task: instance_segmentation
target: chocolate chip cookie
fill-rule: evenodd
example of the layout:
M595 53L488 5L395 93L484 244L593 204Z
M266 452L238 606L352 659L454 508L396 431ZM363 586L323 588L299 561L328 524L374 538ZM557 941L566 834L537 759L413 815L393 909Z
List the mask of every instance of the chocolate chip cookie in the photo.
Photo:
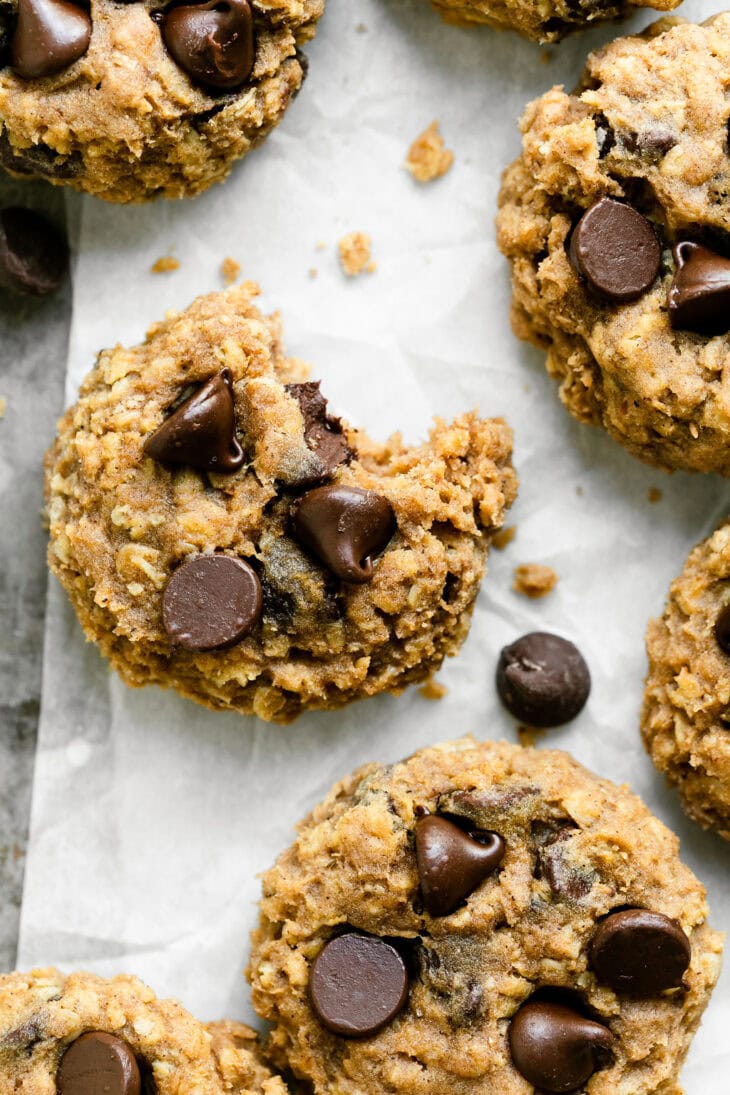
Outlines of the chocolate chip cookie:
M637 8L649 6L665 12L676 7L680 0L633 0L632 4L624 0L549 0L538 4L531 0L432 0L432 4L446 22L462 25L486 24L501 29L513 29L532 39L545 43L558 41L573 30L591 25L595 22L625 17Z
M728 398L727 363L730 350L730 182L728 74L730 67L730 13L698 26L675 19L660 21L640 36L618 39L590 56L579 87L572 95L557 86L528 107L522 121L523 152L504 174L498 220L499 245L512 264L514 332L546 351L548 372L559 382L561 399L576 419L603 427L632 454L658 467L730 474L730 402Z
M379 444L333 417L319 388L300 361L283 356L277 317L264 317L253 304L257 287L247 284L205 297L153 328L143 346L105 351L81 388L80 400L65 414L46 463L51 567L66 588L84 628L128 683L170 686L208 706L288 722L306 708L330 708L427 678L447 654L455 654L467 633L490 542L517 490L510 461L512 436L505 422L465 414L450 423L437 420L425 445L407 448L397 436Z
M594 776L564 753L465 739L427 749L392 767L370 764L340 783L300 826L298 838L264 877L260 924L255 934L249 973L258 1014L273 1024L269 1048L275 1063L288 1066L317 1095L377 1095L388 1092L500 1095L591 1090L592 1095L679 1093L678 1071L718 975L722 938L708 927L704 888L679 860L677 839L626 789Z
M55 969L0 975L0 1095L16 1093L71 1095L153 1095L174 1095L193 1091L198 1095L287 1095L287 1086L271 1071L260 1050L255 1032L239 1023L221 1022L204 1026L175 1002L158 1000L150 989L134 977L121 976L108 980L83 972L65 976Z
M650 622L647 635L649 665L642 718L642 732L645 744L655 765L679 791L684 810L704 827L713 829L730 841L730 520L691 552L681 575L672 583L663 617Z
M195 195L226 176L236 159L244 155L278 123L306 75L306 62L299 48L314 35L325 0L205 0L188 4L157 0L11 0L0 0L0 163L14 176L41 178L76 188L113 202L142 202L158 196L177 198Z

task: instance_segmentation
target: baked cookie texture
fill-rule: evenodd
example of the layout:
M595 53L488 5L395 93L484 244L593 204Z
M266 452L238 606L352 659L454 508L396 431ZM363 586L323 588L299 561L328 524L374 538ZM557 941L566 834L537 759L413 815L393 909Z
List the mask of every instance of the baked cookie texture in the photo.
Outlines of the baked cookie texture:
M325 3L321 0L251 0L256 52L252 70L241 86L228 91L209 87L187 73L165 47L160 22L167 7L163 0L139 0L123 3L112 0L91 0L91 39L87 50L78 60L55 74L34 78L19 76L10 65L9 44L17 18L18 0L4 0L0 6L0 112L0 162L13 176L38 178L86 192L112 202L142 202L156 197L177 198L194 196L227 176L235 160L247 154L280 120L303 81L307 65L299 48L312 38Z
M663 617L650 622L647 633L648 671L641 727L644 743L655 765L678 790L685 811L705 828L713 829L730 841L730 652L720 646L719 623L730 602L730 521L726 521L707 539L692 550L681 575L672 583Z
M409 683L424 680L466 637L490 542L517 490L510 461L512 436L505 422L464 414L451 423L437 420L426 443L411 449L396 435L382 445L326 414L312 424L312 401L325 405L302 362L283 355L278 316L263 316L254 303L258 287L247 284L202 298L152 328L144 345L104 351L82 386L79 400L60 421L57 439L47 456L47 499L50 528L49 565L68 592L88 638L95 641L129 685L167 685L208 706L286 723L307 708L331 708L383 691L400 691ZM163 619L163 603L172 574L183 573L179 564L213 554L241 561L260 594L260 611L251 631L233 646L212 650L190 650L172 639ZM237 471L205 471L185 465L169 466L145 454L144 447L179 398L227 371L233 397L236 435L243 449ZM320 520L303 506L313 483L325 481L325 491L373 501L378 513L367 512L353 534L353 551L366 553L356 534L375 535L377 543L370 565L344 581L303 542L291 519L297 505L301 524ZM312 428L321 432L319 448L312 440Z
M561 400L579 421L602 426L631 453L654 466L730 474L730 342L727 325L712 336L673 325L667 301L679 269L671 247L689 237L713 249L718 267L730 253L730 159L728 152L730 13L696 26L674 18L658 21L641 36L621 38L590 55L578 89L571 95L558 86L528 106L522 120L522 154L504 173L497 221L499 246L512 265L512 324L517 335L546 350L548 373L558 381ZM594 292L572 263L569 253L573 232L582 214L605 197L630 205L647 219L659 241L657 276L637 298L618 304ZM728 313L718 294L718 317Z
M536 2L529 0L432 0L433 6L446 22L462 25L485 24L500 29L513 29L531 39L544 43L558 41L573 30L590 25L595 22L625 17L637 7L649 6L658 10L667 11L677 7L679 0L635 0L634 4L621 0L540 0Z
M277 1064L285 1063L319 1095L400 1092L406 1095L451 1091L460 1095L526 1095L537 1088L553 1091L584 1090L592 1095L680 1095L677 1074L719 972L722 937L708 927L704 888L678 858L678 839L628 790L594 776L564 753L465 739L426 749L391 767L371 763L340 782L301 825L296 841L264 876L260 924L254 935L249 973L256 1011L273 1025L268 1048ZM403 1008L374 1036L359 1040L335 1034L318 1018L323 986L312 981L312 970L330 941L349 932L390 944L404 956L410 986ZM689 965L678 988L637 997L616 992L593 972L589 951L599 923L615 910L634 906L673 918L675 936L686 945ZM557 997L590 1017L612 1044L611 1054L587 1080L562 1086L528 1082L513 1063L514 1017L527 1003L543 1001L546 990L567 990ZM505 848L501 863L450 912L429 913L421 868L418 828L436 814L466 828L499 834ZM538 1048L538 1066L552 1055L544 1041ZM560 1065L568 1069L577 1056L572 1045ZM430 865L438 873L439 856Z
M174 1095L193 1091L202 1095L288 1095L284 1081L272 1072L261 1053L255 1032L235 1022L213 1023L206 1027L173 1001L160 1001L148 987L132 976L120 976L107 980L84 972L66 976L53 968L0 976L0 1094L46 1095L56 1091L56 1079L64 1053L85 1034L100 1032L118 1039L130 1050L140 1071L144 1090L152 1089L159 1095ZM119 1085L111 1090L135 1090Z

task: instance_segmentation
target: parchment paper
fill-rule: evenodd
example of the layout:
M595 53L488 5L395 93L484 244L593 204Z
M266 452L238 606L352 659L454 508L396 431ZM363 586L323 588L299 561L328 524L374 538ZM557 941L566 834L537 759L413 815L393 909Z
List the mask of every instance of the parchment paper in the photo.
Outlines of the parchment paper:
M422 0L331 0L317 40L310 48L310 78L279 130L221 186L196 201L125 210L83 200L67 395L71 399L100 346L139 339L151 320L220 284L219 263L228 254L265 287L264 306L282 309L289 350L312 361L334 408L382 437L399 425L410 439L422 436L432 414L453 415L470 406L507 417L514 427L522 493L508 521L518 526L517 538L505 553L493 552L467 645L439 676L449 694L431 703L417 692L367 701L340 713L305 716L289 729L206 711L155 687L131 692L115 677L83 636L56 582L52 583L46 632L43 704L19 963L139 973L161 994L173 994L201 1018L252 1017L243 976L261 872L290 841L295 822L345 771L372 759L391 761L423 745L472 731L479 738L515 738L514 726L496 702L492 676L500 647L527 630L547 627L577 641L593 669L594 691L582 717L543 740L569 749L595 771L630 784L681 837L683 855L709 887L715 924L730 928L730 848L688 822L643 753L638 734L646 621L660 611L669 581L680 569L690 546L707 533L730 505L727 483L713 478L663 475L641 466L599 431L579 426L562 410L539 353L519 344L508 329L508 271L494 244L493 218L500 172L520 147L516 120L527 101L555 83L574 84L586 52L620 31L600 27L547 52L510 34L446 28ZM730 976L719 987L683 1077L690 1095L724 1091L730 1056L727 1033ZM409 142L436 117L457 160L444 180L419 188L401 167ZM353 229L371 232L377 271L349 282L334 259L337 238ZM554 565L561 583L545 601L531 602L510 591L513 567L529 560ZM173 252L183 265L165 277L147 273L155 258ZM684 14L703 19L716 9L698 0L684 5ZM629 25L641 28L653 18L645 11ZM651 487L662 489L661 502L648 504Z

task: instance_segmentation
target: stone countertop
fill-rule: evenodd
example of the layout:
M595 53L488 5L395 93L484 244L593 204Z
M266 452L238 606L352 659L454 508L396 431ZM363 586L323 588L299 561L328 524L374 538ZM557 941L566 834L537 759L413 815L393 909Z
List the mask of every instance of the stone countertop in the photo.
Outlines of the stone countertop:
M0 425L0 621L0 871L0 972L14 968L23 879L42 674L43 633L47 580L45 561L46 539L42 523L42 457L52 438L57 417L62 411L71 306L70 282L56 294L44 299L24 298L0 289L0 397L5 403ZM0 179L0 207L23 204L41 210L61 227L65 224L65 195L61 189Z

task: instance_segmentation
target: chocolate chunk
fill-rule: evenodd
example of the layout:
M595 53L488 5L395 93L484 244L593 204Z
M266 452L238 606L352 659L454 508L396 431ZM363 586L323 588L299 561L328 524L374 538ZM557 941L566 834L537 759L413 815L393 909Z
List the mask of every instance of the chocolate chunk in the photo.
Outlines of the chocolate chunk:
M610 198L602 198L584 213L573 232L570 244L570 258L577 271L588 283L593 290L612 301L620 303L636 299L652 286L659 271L661 256L660 245L651 223L631 206Z
M404 1006L408 996L408 977L405 963L396 949L382 939L351 932L336 937L326 944L313 963L309 987L312 1006L321 1023L334 1033L348 1037L366 1037L374 1034L394 1019Z
M54 292L60 285L68 268L68 247L65 239L51 223L42 216L28 209L12 207L0 211L0 286L28 295L41 296Z
M527 634L502 650L497 668L496 683L501 700L512 715L532 726L545 728L559 726L575 718L584 706L589 696L591 683L588 666L576 646L568 640L549 633L536 632Z
M16 175L31 177L40 177L51 180L69 180L77 177L83 172L83 156L77 151L72 152L67 156L62 156L49 146L41 142L25 148L16 148L11 142L5 129L0 134L0 164L9 172Z
M250 633L260 617L262 608L262 593L259 579L252 567L243 559L221 554L193 556L187 559L175 570L164 591L162 605L164 627L173 642L191 651L213 650L234 644Z
M570 855L570 840L580 831L576 825L567 818L548 822L537 820L531 824L531 833L537 846L536 867L535 876L546 880L553 892L566 899L576 901L587 895L591 890L595 877L594 873L575 863Z
M601 922L594 935L591 947L591 965L599 980L609 985L617 992L640 996L650 996L680 985L691 958L691 947L688 939L678 922L662 914L638 908L613 913Z
M53 75L69 67L87 52L90 43L92 26L91 19L87 13L67 0L18 0L18 19L11 45L11 65L15 73L24 79L35 79Z
M387 499L373 491L339 484L332 484L309 491L294 503L290 514L295 538L337 576L347 582L358 584L369 582L373 576L373 556L382 552L393 535L396 525L393 508Z
M416 827L416 848L418 869L424 906L433 917L448 916L497 868L504 856L505 846L503 839L497 833L476 831L466 832L445 818L431 815L418 820Z
M235 434L236 421L231 376L229 369L223 369L176 409L143 444L145 454L163 463L185 465L203 470L230 473L239 470L244 461L244 454Z
M574 1009L558 1003L540 1000L528 1002L520 1008L512 1020L509 1030L510 1048L514 1065L523 1077L537 1088L550 1093L567 1093L580 1089L595 1072L609 1063L615 1040L609 1029L603 1025L586 1018Z
M676 273L668 291L668 305L673 328L689 330L708 336L730 331L730 260L694 242L682 241L676 245L673 252L676 265Z
M141 1095L141 1082L140 1071L130 1046L120 1038L103 1032L91 1032L83 1035L71 1044L62 1057L58 1070L56 1084L58 1095Z
M721 650L726 654L730 655L730 603L721 610L717 618L714 630L715 638Z
M320 392L320 382L303 383L286 385L286 390L298 401L304 420L304 436L307 447L318 457L321 468L315 478L301 479L295 484L288 484L302 486L331 477L338 466L352 459L353 453L344 435L340 418L327 414L327 402Z
M192 79L208 88L216 90L233 90L243 85L250 77L255 62L255 43L252 11L248 0L207 0L209 2L173 7L164 15L161 30L164 42L174 59Z

